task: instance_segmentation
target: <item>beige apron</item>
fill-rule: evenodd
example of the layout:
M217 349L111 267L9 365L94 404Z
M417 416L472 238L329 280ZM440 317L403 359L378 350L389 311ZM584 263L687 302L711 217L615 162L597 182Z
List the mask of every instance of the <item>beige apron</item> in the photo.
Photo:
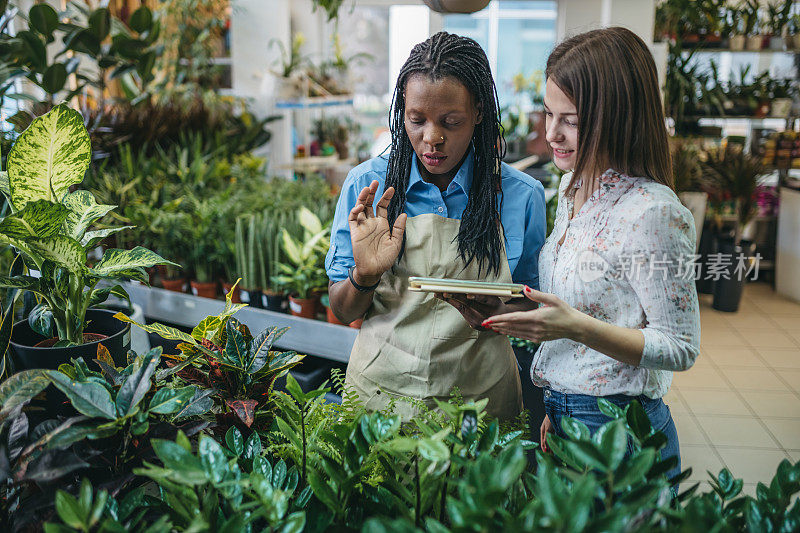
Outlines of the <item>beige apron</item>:
M448 401L452 387L458 387L465 400L489 398L488 412L496 417L509 418L516 416L522 409L521 385L515 357L507 338L490 331L480 332L472 329L457 310L429 293L408 291L408 277L413 276L478 280L478 262L473 260L466 269L458 251L456 238L461 221L432 214L425 214L407 219L405 252L395 267L383 275L352 350L346 374L346 382L354 388L369 410L385 409L393 397L410 397L423 402L430 408L436 408L435 399ZM512 282L510 270L503 248L499 274L483 274L483 281L498 282ZM396 401L394 412L406 420L418 413L417 408L405 401Z

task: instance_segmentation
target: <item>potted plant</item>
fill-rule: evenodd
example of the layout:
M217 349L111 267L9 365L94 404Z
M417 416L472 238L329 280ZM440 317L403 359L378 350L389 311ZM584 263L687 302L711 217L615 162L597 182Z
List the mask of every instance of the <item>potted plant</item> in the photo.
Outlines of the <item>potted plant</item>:
M783 80L771 80L770 93L770 100L771 104L770 111L770 116L781 118L788 118L791 112L793 101L797 96L798 91L794 84L794 80L789 79Z
M323 265L328 246L329 225L323 226L318 217L302 206L297 216L302 230L302 237L296 239L284 228L281 233L282 244L288 263L278 263L278 275L273 278L275 283L287 289L290 301L290 308L293 315L308 318L315 318L319 299L319 293L327 287L328 278Z
M182 204L186 210L190 223L186 232L182 237L186 242L191 243L188 247L188 259L194 273L194 279L190 282L193 295L215 299L219 291L215 273L220 257L220 242L225 242L226 237L223 233L223 227L228 215L233 209L231 198L226 195L226 190L203 198L191 193Z
M769 20L770 37L768 45L769 49L774 50L782 50L784 46L784 39L783 34L788 25L791 18L791 12L794 2L785 0L774 0L767 5Z
M735 228L730 237L719 239L717 251L725 257L730 257L731 263L724 265L725 271L721 278L714 282L714 293L713 308L721 311L734 312L738 310L745 281L745 274L751 261L754 250L753 244L742 239L743 232L745 227L752 219L756 211L756 202L755 195L759 178L765 171L760 158L745 152L742 146L728 143L724 148L720 147L709 151L703 164L704 180L711 193L718 197L728 195L734 200Z
M199 393L212 398L217 404L214 409L218 425L223 433L232 425L248 432L259 417L271 417L269 406L275 381L301 362L305 356L292 351L284 352L273 350L273 345L289 328L268 327L257 335L253 335L248 327L232 316L246 304L233 304L230 298L226 298L226 305L221 315L205 317L189 334L161 324L139 324L123 315L116 315L120 319L168 339L182 341L178 345L181 354L168 363L169 369L165 371L175 375L185 382L200 387ZM269 423L262 423L255 426L265 430Z
M729 49L733 51L739 51L744 50L746 41L746 34L743 22L743 10L733 6L727 6L725 9L725 23L724 32L729 35L728 44Z
M787 33L785 37L785 42L787 50L796 50L800 49L800 14L795 14L791 17L787 27Z
M185 262L188 255L187 246L192 243L180 237L188 231L184 228L189 224L186 213L177 211L173 202L155 213L151 221L151 229L154 234L153 241L158 251ZM188 291L188 282L180 266L169 264L158 266L162 287L167 290L175 292L184 293Z
M291 44L288 52L282 41L275 39L271 40L269 47L276 46L280 49L280 69L277 71L271 71L276 79L276 93L279 99L289 100L297 98L301 96L306 96L306 76L302 71L308 60L301 55L301 48L305 42L303 34L298 32L293 35Z
M261 214L261 229L260 236L263 249L264 274L262 286L262 302L264 308L271 311L285 313L289 313L289 301L287 295L274 284L273 279L278 272L278 264L286 261L286 255L283 249L281 234L283 228L293 232L297 224L296 218L293 211L280 211L268 209Z
M113 210L115 206L97 204L92 194L84 190L69 191L70 187L80 184L90 163L91 144L80 114L61 103L43 116L36 118L19 137L8 155L7 171L0 182L11 212L0 221L0 239L18 250L30 271L28 275L18 275L0 279L0 287L14 287L36 294L40 302L31 312L28 319L15 324L12 340L13 349L19 368L56 368L71 357L95 351L100 340L116 359L124 363L130 340L126 326L113 319L113 312L91 309L113 295L130 300L125 290L115 282L132 279L148 284L147 268L160 264L176 265L147 249L139 246L129 250L109 249L92 265L88 259L88 251L93 250L101 240L126 228L114 227L98 230L91 229L96 221ZM102 281L113 286L97 286Z
M681 201L692 213L696 229L696 250L699 245L706 213L708 194L702 190L702 171L699 160L699 150L695 143L687 139L672 138L671 143L672 165L675 190Z
M237 217L235 232L236 268L242 282L242 288L240 295L243 302L255 308L263 308L261 288L265 278L263 245L260 236L260 216L252 214Z
M762 46L763 38L759 33L759 11L760 9L759 0L746 0L741 6L740 11L744 24L744 33L746 36L746 50L760 50Z

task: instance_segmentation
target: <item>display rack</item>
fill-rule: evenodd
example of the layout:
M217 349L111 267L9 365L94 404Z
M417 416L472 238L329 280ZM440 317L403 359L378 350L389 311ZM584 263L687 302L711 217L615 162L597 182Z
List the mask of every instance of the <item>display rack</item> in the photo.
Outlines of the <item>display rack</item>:
M349 360L349 356L358 331L348 327L245 306L235 317L254 331L262 331L266 326L290 327L275 346L283 349L345 363ZM158 288L148 287L136 282L130 282L123 284L133 302L141 306L148 320L173 324L188 327L194 327L207 316L216 315L222 312L225 305L224 301L199 297Z
M308 146L309 137L308 132L312 122L307 116L309 112L316 112L323 116L325 111L339 108L352 107L354 103L353 94L278 100L274 104L277 111L281 112L284 124L290 134L283 136L283 143L278 149L289 156L282 160L293 162L279 166L286 178L291 179L295 178L295 172L307 171L310 165L314 171L338 165L340 161L323 157L313 158L303 158L311 161L294 158L295 147L294 143L295 139L292 133L296 130L298 144Z

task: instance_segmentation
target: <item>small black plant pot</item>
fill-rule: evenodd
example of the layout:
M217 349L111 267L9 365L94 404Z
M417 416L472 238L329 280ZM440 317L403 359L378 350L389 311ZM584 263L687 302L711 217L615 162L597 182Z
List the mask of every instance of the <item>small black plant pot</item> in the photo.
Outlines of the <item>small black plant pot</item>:
M270 311L282 313L289 313L289 301L286 295L272 294L262 293L262 298L263 308Z
M698 263L699 276L696 281L696 289L699 294L713 294L714 282L711 278L706 279L707 269L706 263L710 255L718 252L718 242L721 237L717 232L710 222L706 221L702 233L698 249L699 258Z
M737 312L740 304L743 291L746 281L745 272L737 272L738 257L741 253L746 257L754 256L755 245L747 241L742 241L741 245L735 245L733 240L727 239L719 242L718 251L722 254L729 254L731 258L730 264L726 266L724 276L714 282L712 309L724 312Z
M60 364L69 363L72 358L82 357L90 368L98 368L93 361L97 356L97 346L102 343L109 351L116 365L124 367L127 363L127 353L130 348L130 324L122 322L114 318L115 311L96 309L89 309L86 314L87 325L84 333L99 333L107 336L107 338L73 347L35 347L36 344L46 339L31 328L27 320L23 320L14 324L11 340L11 353L16 370L33 369L57 369Z
M259 290L250 290L242 289L240 293L240 297L243 303L247 304L253 308L263 308L262 295L264 294Z

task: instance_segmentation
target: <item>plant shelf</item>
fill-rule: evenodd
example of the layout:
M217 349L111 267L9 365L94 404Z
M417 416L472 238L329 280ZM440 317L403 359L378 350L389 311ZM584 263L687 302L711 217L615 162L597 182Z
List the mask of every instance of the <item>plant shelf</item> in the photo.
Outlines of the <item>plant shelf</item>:
M309 97L292 100L280 100L275 103L276 109L302 109L347 106L352 106L354 101L352 95L348 94L349 95L317 97Z
M275 346L280 348L344 363L348 362L350 353L358 331L352 328L260 309L247 307L237 312L236 317L253 331L262 331L266 326L291 327ZM150 320L175 324L192 328L207 316L219 314L224 309L225 301L212 299L145 286L139 283L129 282L124 285L133 302L141 306L146 317Z

